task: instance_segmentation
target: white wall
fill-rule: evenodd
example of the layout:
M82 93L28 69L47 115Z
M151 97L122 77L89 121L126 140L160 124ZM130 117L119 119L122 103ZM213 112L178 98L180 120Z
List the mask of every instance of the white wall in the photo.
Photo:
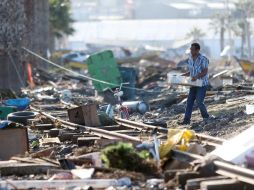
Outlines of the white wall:
M166 46L170 47L175 41L180 41L185 39L186 35L193 27L197 27L201 29L205 34L204 41L205 45L210 48L211 56L218 59L220 52L220 47L219 36L214 34L213 30L210 26L210 19L172 19L170 20L128 20L106 21L82 22L76 22L73 26L76 31L73 35L69 37L69 48L74 49L82 49L82 44L89 43L96 43L117 44L121 45L132 44L154 44ZM236 39L235 43L238 47L241 39ZM251 20L252 26L254 23L254 19ZM252 38L252 43L254 46L254 42Z

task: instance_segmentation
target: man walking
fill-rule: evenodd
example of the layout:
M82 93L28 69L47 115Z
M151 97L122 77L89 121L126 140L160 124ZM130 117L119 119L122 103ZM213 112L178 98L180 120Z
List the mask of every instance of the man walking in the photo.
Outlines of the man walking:
M208 68L209 60L204 56L200 54L200 45L197 43L193 43L190 48L191 54L190 58L188 60L188 70L190 71L182 75L185 76L190 76L192 80L192 81L196 81L197 79L201 79L202 81L202 87L191 87L189 93L187 101L187 105L186 107L185 114L183 122L178 123L182 125L186 125L190 124L191 118L194 103L195 99L200 110L201 114L204 119L208 119L209 117L204 101L208 84Z

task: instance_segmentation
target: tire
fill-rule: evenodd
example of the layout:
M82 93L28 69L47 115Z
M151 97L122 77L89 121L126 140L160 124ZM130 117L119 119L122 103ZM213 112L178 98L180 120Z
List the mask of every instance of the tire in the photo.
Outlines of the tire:
M30 119L31 119L35 118L38 113L37 112L27 111L21 111L19 112L15 112L8 114L7 119L13 122L20 123L25 125L27 124L27 120Z

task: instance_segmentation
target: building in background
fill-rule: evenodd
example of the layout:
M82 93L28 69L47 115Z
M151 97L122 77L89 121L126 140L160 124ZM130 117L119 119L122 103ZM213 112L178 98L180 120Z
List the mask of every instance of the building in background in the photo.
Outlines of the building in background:
M72 0L72 7L73 19L77 21L84 21L105 20L111 20L128 19L132 19L134 18L133 9L134 4L133 0Z
M225 0L160 0L72 0L73 18L77 21L106 20L133 19L171 19L184 18L188 19L193 18L208 18L212 17L215 13L219 13L225 11ZM231 0L228 4L229 8L234 8L233 4L234 0Z
M71 49L84 49L87 43L128 46L138 46L146 44L168 48L176 48L180 45L186 43L191 43L187 35L193 28L200 28L204 34L202 38L203 44L210 49L210 57L220 58L220 39L219 34L215 34L210 24L213 16L217 13L222 13L228 10L234 9L234 0L147 0L72 0L72 11L75 22L74 27L76 31L73 35L68 38L68 43L67 47ZM236 48L240 48L240 37L234 39ZM225 37L226 46L230 38L226 32ZM250 18L250 24L254 23ZM252 38L253 43L254 45L254 38Z

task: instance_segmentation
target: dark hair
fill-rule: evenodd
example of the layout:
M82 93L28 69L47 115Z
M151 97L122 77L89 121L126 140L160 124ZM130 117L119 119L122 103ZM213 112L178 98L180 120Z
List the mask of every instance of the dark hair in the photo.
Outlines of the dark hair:
M198 43L193 43L192 42L191 47L195 47L195 49L200 50L200 44Z

